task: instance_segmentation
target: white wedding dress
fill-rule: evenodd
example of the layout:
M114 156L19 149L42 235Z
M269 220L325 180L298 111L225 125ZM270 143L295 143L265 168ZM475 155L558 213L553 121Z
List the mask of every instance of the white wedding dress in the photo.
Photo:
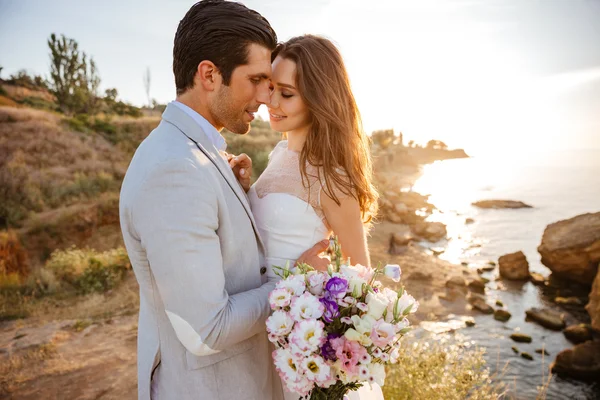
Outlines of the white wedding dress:
M271 154L269 163L266 169L249 191L248 195L257 226L265 246L269 275L274 276L271 265L284 266L288 260L291 266L301 254L323 239L328 239L331 231L320 207L321 184L315 167L307 165L307 174L310 176L307 189L303 185L299 165L299 153L287 149L287 141L280 141ZM348 395L349 400L384 400L380 386L366 383L362 388ZM285 400L297 400L300 396L294 393L286 393Z

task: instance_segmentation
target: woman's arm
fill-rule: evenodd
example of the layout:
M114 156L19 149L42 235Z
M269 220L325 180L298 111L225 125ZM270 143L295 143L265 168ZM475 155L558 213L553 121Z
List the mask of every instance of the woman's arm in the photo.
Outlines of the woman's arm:
M339 205L323 191L321 194L321 205L325 217L334 233L338 238L345 258L350 257L352 264L358 264L370 266L370 260L364 225L362 221L362 215L358 201L354 198L350 196L343 196L340 200L341 204Z

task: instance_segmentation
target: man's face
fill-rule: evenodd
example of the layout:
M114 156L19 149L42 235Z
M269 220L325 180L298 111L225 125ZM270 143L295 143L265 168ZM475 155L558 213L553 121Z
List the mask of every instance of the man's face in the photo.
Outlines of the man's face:
M261 104L267 104L269 100L269 84L271 73L271 50L258 44L248 44L248 64L236 67L233 71L229 86L224 85L222 81L216 90L210 105L210 111L217 127L223 127L234 133L241 134L247 133L250 128L250 123L254 118L254 114Z

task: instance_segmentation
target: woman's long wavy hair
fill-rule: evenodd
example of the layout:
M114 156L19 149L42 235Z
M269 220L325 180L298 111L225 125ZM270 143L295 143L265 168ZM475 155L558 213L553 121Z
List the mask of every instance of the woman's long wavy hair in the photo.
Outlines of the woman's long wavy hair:
M296 85L304 102L308 108L310 116L310 127L305 144L300 154L300 165L303 182L308 180L306 169L307 162L316 167L319 172L319 179L325 182L325 193L339 205L340 201L334 189L338 187L341 192L358 200L362 214L363 222L369 223L376 214L378 193L372 184L372 165L369 146L369 139L364 132L360 115L350 84L348 76L341 54L334 44L327 39L312 35L298 36L278 45L272 56L273 61L277 56L296 62Z

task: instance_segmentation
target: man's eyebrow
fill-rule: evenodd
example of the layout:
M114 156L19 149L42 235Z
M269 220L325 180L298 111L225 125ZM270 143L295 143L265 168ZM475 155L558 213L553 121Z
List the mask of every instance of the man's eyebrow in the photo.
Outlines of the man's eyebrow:
M250 78L252 78L269 79L269 76L267 74L263 73L260 73L256 74L252 74L251 73Z

